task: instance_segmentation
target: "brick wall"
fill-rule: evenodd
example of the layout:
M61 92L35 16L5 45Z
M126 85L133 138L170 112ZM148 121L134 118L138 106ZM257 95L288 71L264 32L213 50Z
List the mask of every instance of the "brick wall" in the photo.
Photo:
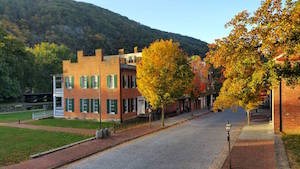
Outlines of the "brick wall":
M282 131L286 133L300 133L300 87L299 85L294 88L287 86L285 81L283 81L282 84ZM280 118L280 112L279 91L279 87L278 87L273 90L274 111L274 128L275 132L278 132L280 127L280 121L279 116Z
M120 92L120 61L119 57L112 57L103 59L101 50L96 50L96 56L83 56L83 51L78 51L77 55L78 61L77 63L72 63L69 61L63 61L63 76L74 76L74 89L64 89L64 98L74 98L74 112L64 112L64 116L67 118L92 119L99 119L99 113L84 113L80 112L80 99L84 98L87 99L98 99L100 96L100 109L103 121L110 120L120 120L121 105ZM100 75L100 89L90 89L92 88L82 89L80 86L80 77L84 75L89 76L96 75ZM117 107L118 113L114 115L107 113L106 99L116 99L118 103ZM107 75L111 74L116 74L118 79L117 88L113 89L109 89L106 82Z

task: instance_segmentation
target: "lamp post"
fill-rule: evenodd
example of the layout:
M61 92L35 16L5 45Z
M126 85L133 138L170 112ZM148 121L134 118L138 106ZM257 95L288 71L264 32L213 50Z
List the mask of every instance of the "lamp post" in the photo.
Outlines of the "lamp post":
M229 147L228 151L229 149L229 157L228 155L229 161L229 169L231 169L231 160L230 145L230 130L232 125L229 123L229 122L228 120L225 126L225 129L227 133L228 149Z

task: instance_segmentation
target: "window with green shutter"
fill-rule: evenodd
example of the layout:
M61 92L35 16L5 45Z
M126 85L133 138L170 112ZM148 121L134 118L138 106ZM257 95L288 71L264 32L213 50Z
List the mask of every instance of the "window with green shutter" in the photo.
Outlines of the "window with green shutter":
M96 113L100 112L99 111L99 99L91 99L91 112Z
M89 99L80 99L80 108L81 112L85 113L89 112Z
M108 75L107 78L107 87L111 89L116 88L117 88L117 81L118 83L117 79L117 75Z
M74 77L72 76L69 76L65 77L65 86L67 89L71 89L74 88Z
M88 76L81 76L80 79L80 87L84 89L88 88L89 87L89 83Z
M73 99L67 98L65 100L65 111L70 112L74 112L74 99L72 98Z
M91 76L90 80L90 84L91 88L96 89L100 88L99 87L99 83L100 85L99 81L99 79L100 81L99 76L93 75L95 76Z
M107 100L107 113L110 114L117 114L117 100Z

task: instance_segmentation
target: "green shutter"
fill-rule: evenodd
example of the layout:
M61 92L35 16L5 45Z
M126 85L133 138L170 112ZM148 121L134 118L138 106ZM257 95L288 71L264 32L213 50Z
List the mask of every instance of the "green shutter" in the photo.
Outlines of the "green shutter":
M80 87L83 88L83 76L81 76L80 79Z
M68 111L68 99L66 97L65 102L65 111Z
M71 87L74 88L74 76L72 76L71 79Z
M117 75L114 75L114 88L117 88Z
M100 85L100 76L98 74L97 79L97 86L99 89Z
M98 102L96 103L98 106L98 113L100 113L100 103L99 99L95 100Z
M82 104L83 100L81 98L80 100L80 112L82 112L82 107L83 109Z
M110 113L110 100L107 100L107 113Z
M96 76L91 76L90 80L90 84L91 88L97 87L95 85L94 87L95 77Z
M115 114L119 113L118 112L117 104L117 100L114 100L115 110Z
M92 112L96 111L94 109L94 103L95 105L94 101L96 100L92 99L91 100L91 112Z
M90 109L89 99L85 99L87 103L87 112L91 112L89 111Z
M72 100L72 112L74 112L74 98L70 100Z
M89 80L88 76L85 76L86 82L86 88L89 88L90 84L89 86Z

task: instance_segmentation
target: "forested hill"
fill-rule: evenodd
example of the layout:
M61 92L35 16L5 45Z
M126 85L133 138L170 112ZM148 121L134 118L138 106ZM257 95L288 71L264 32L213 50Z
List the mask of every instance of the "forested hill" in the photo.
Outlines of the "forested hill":
M5 31L13 34L18 38L24 41L27 45L32 46L43 41L66 45L74 52L79 49L83 49L86 51L90 51L96 48L103 48L106 54L115 54L119 48L124 48L126 52L131 52L134 46L138 46L141 49L157 39L171 39L180 42L182 48L190 55L197 54L204 56L208 49L207 43L197 39L177 34L160 31L143 25L137 22L128 19L128 18L94 5L70 0L0 0L0 17L1 25Z

